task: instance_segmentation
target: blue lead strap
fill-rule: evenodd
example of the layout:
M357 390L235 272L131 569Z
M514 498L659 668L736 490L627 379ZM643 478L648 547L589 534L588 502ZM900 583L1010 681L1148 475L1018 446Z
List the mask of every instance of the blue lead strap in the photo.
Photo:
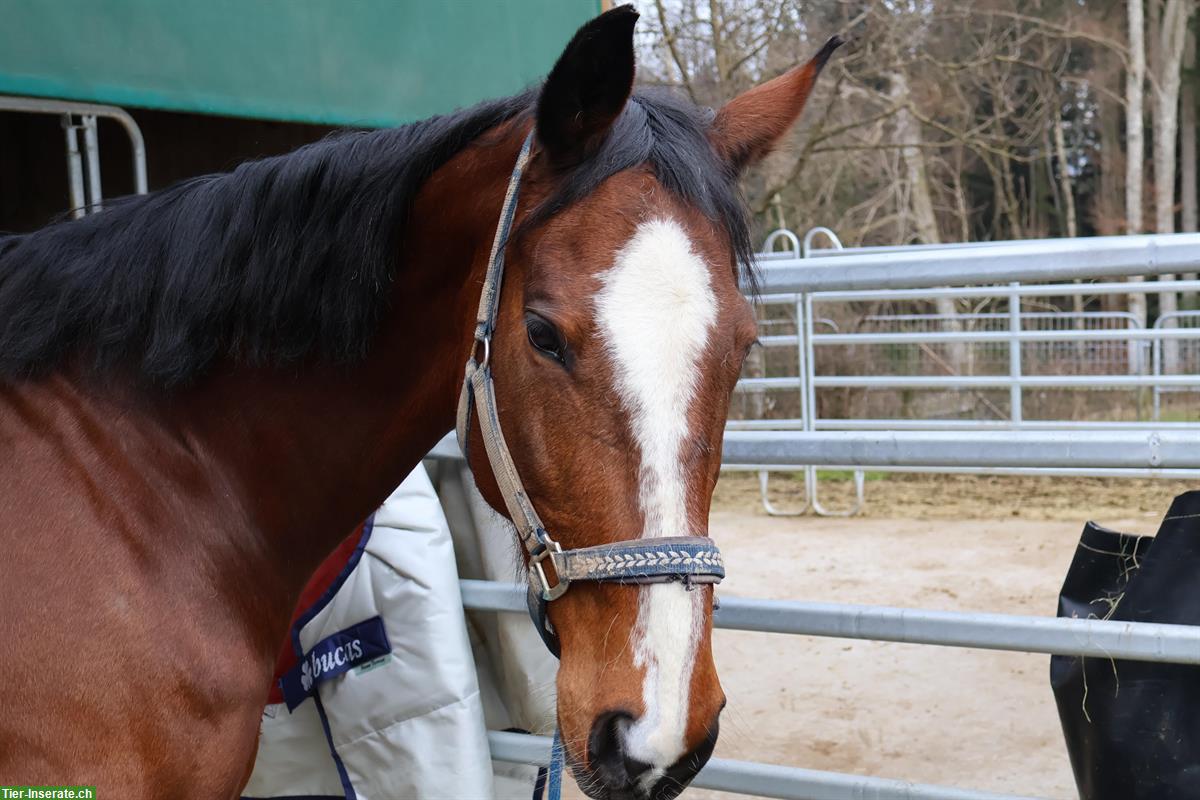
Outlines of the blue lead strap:
M556 729L553 739L550 764L548 769L547 792L546 800L561 800L562 784L562 778L565 762L565 749L562 742L560 730Z

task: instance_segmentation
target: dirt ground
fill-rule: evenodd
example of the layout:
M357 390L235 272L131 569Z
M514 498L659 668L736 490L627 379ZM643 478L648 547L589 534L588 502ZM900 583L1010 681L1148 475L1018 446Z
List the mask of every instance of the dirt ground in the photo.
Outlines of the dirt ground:
M1049 656L725 631L716 632L716 659L729 700L716 756L1046 798L1076 798L1048 678ZM768 517L758 505L755 476L730 474L722 478L711 519L711 533L724 550L729 576L720 591L729 595L1046 615L1054 615L1057 593L1085 519L1134 533L1154 533L1173 496L1192 487L1181 482L897 475L867 482L867 513L850 519ZM773 481L781 504L799 494L798 482ZM827 483L829 506L845 500L848 483ZM722 793L691 790L686 798L733 798Z

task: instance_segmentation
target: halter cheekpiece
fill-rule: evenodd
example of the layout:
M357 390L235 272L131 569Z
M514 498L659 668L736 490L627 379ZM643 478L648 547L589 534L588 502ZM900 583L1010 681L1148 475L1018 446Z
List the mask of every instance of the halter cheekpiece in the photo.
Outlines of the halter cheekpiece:
M464 456L472 417L476 406L487 457L519 538L529 555L528 576L529 581L528 602L530 614L541 637L555 657L559 655L559 641L545 614L548 603L562 596L573 581L585 581L639 584L677 581L693 584L721 582L725 574L722 557L715 543L707 537L685 536L628 540L582 548L563 550L544 528L527 495L500 429L492 377L491 344L503 281L504 253L514 218L522 173L530 158L533 132L525 140L510 178L493 243L476 320L475 345L468 360L457 415L457 437ZM556 582L551 585L545 562L550 561Z

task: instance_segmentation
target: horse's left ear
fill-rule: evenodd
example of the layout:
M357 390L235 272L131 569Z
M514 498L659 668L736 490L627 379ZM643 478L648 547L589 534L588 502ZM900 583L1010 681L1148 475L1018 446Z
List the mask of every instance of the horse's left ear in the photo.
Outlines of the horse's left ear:
M624 5L603 13L580 28L562 53L545 82L538 101L536 127L538 140L554 166L565 166L578 162L595 151L622 110L632 91L634 71L633 27L639 16L632 6Z
M833 36L809 62L763 84L740 94L720 109L713 122L710 139L723 159L738 173L765 157L790 128L800 115L817 77L832 54L844 41L840 36Z

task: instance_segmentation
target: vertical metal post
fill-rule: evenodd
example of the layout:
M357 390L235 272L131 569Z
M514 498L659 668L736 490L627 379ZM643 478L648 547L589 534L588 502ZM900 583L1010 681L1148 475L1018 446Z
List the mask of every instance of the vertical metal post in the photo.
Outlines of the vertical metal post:
M1008 296L1009 306L1009 330L1011 334L1009 346L1009 376L1013 383L1010 387L1010 398L1011 420L1013 427L1019 427L1023 420L1023 410L1022 405L1023 395L1020 383L1022 369L1020 333L1022 328L1021 317L1021 301L1019 292L1020 284L1012 281L1009 285L1011 290Z
M799 391L799 412L802 428L807 430L809 413L808 388L810 382L806 344L811 328L804 323L807 318L804 295L798 293L794 297L797 349L797 368ZM786 510L775 507L771 502L769 491L770 470L758 471L760 498L764 509L769 515L790 517L803 515L813 503L815 492L812 482L815 478L815 468L804 468L805 504L797 509ZM787 235L791 236L790 232L784 231Z
M88 213L95 213L102 210L102 198L100 166L96 116L84 114L82 118L84 137L84 155L86 159L87 171L87 193Z
M1153 374L1155 378L1159 378L1162 374L1162 352L1161 347L1162 343L1161 339L1151 339ZM1161 411L1161 385L1156 382L1152 390L1153 403L1152 406L1152 421L1160 421ZM1160 325L1161 319L1156 321L1153 327L1157 329Z
M805 311L804 295L797 294L794 301L797 339L797 364L799 381L799 408L802 425L807 431L808 403L808 387L810 382L808 372L808 361L806 357L806 343L808 339L805 322L807 318Z
M802 342L804 350L804 391L807 399L805 403L804 430L810 432L815 431L818 418L818 408L816 396L815 379L816 364L814 343L815 323L815 314L813 300L811 294L802 294L803 304L804 333ZM807 501L811 506L815 514L822 516L848 517L857 515L865 505L865 475L862 470L854 470L853 475L856 501L847 511L831 511L822 506L819 499L819 479L817 467L810 465L805 469Z
M811 294L804 293L798 296L798 309L802 309L803 324L800 343L804 368L802 382L802 391L804 395L803 410L803 430L814 431L817 411L814 382L815 370L815 354L812 337L814 333L813 306ZM805 470L806 503L815 506L817 494L817 471L815 466L807 466Z
M66 150L71 212L72 216L77 219L85 215L84 183L82 167L75 124L72 115L68 113L62 115L61 119L66 138Z

